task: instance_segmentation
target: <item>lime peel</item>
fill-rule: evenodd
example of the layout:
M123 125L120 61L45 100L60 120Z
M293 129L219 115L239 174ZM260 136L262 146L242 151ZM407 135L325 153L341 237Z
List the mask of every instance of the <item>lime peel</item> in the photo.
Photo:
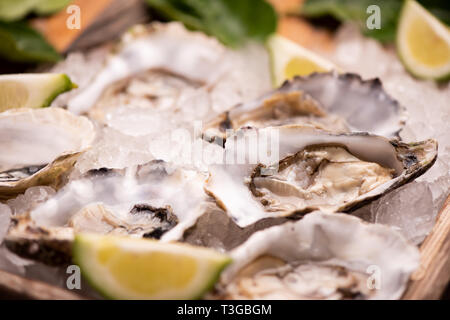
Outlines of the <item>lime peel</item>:
M80 266L84 276L103 296L113 299L196 299L200 298L214 286L222 271L231 261L229 257L213 250L180 243L164 243L152 240L89 234L78 234L75 238L73 253L75 262Z
M290 40L279 35L272 35L267 42L267 47L269 51L273 83L275 87L280 86L285 80L293 78L295 76L305 76L315 72L326 72L332 70L342 71L337 66L316 54L304 48Z
M33 74L12 74L0 76L0 112L10 109L21 108L39 108L48 107L58 95L71 90L77 87L66 74L50 73Z
M406 0L401 12L397 34L397 49L399 56L405 67L410 73L419 78L439 80L445 80L450 78L450 29L442 23L418 3L412 0Z

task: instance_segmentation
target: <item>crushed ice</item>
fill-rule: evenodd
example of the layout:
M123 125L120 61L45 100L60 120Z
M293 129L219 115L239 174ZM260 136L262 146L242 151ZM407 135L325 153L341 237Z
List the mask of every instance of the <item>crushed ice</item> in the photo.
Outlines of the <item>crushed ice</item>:
M435 138L439 141L439 155L436 163L427 173L414 182L399 188L355 213L368 221L390 225L399 229L412 242L419 244L432 229L435 217L446 199L450 185L450 109L448 103L450 99L450 84L440 85L414 79L405 71L392 48L386 48L375 41L362 36L355 26L345 25L338 31L335 51L323 54L347 71L358 73L367 78L379 77L388 93L408 109L409 117L401 136L406 142ZM201 88L188 88L179 95L176 102L171 101L180 112L169 118L164 113L156 114L147 108L135 108L131 114L119 108L106 115L106 126L98 126L97 140L92 148L80 157L72 178L78 178L91 169L108 168L123 168L143 164L155 159L162 159L176 163L180 153L184 144L182 139L174 140L172 133L175 128L189 130L193 142L197 140L192 125L194 120L207 120L238 103L252 100L270 89L270 79L267 54L262 46L252 45L241 50L228 52L227 62L235 66L211 91ZM63 62L57 65L52 71L66 73L82 88L88 85L104 62L108 47L102 47L87 54L73 53ZM10 215L31 211L54 195L55 191L47 187L34 187L4 205L0 205L0 243L6 231ZM203 232L197 228L201 236L191 237L188 242L224 248L234 247L237 243L231 239L233 226L229 221L219 223L210 216L204 216L199 225L215 225L215 237L213 229ZM98 194L107 202L111 191L100 184L90 186L93 195L86 191L89 186L85 179L68 185L57 197L67 197L73 208L78 208ZM0 247L0 269L23 274L30 263L8 252L4 247ZM46 203L46 214L41 216L43 224L63 224L67 217L54 220L51 201ZM59 97L52 106L64 107L77 91L72 91ZM214 145L203 149L207 157L220 156L221 149ZM197 169L206 170L205 160L201 158L191 164ZM138 93L142 89L137 81L127 89ZM120 202L127 196L123 194L112 202ZM251 231L245 231L240 237L247 238ZM67 215L75 211L66 206ZM75 199L77 194L84 196ZM218 240L217 235L223 236ZM113 190L112 195L118 192Z

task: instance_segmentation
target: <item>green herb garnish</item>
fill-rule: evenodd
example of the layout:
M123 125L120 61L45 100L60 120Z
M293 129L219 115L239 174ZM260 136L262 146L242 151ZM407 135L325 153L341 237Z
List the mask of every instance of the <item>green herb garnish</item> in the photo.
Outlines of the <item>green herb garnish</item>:
M357 23L365 35L372 37L382 42L391 42L395 40L397 26L400 10L403 4L403 0L308 0L302 5L301 13L308 17L318 17L330 15L341 21L353 21ZM450 1L430 0L419 0L420 3L444 22L450 24ZM371 13L367 13L367 8L371 5L376 5L380 7L381 25L381 29L367 29L366 22Z
M51 45L49 45L41 35L26 24L22 22L12 22L10 23L0 22L0 56L8 60L19 62L53 62L59 60L60 56Z
M5 21L16 21L25 18L28 14L33 13L40 15L45 15L53 13L58 11L64 8L71 0L0 0L0 20Z
M277 23L277 16L272 6L263 0L154 0L146 0L149 6L155 10L167 19L181 21L186 27L190 29L203 31L207 34L214 36L223 43L231 47L238 47L250 39L260 41L264 41L271 33L275 32Z

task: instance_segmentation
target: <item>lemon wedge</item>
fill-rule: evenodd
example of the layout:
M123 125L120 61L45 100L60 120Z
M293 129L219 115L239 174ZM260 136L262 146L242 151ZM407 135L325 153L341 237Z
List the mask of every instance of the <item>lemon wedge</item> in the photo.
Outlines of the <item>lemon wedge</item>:
M274 35L268 38L267 44L271 59L271 67L274 86L278 87L286 80L294 77L295 76L305 76L315 72L325 72L339 69L331 62L287 39L279 35Z
M441 80L450 78L450 29L415 1L411 0L406 0L401 12L397 34L397 49L400 57L408 71L419 78Z
M192 299L201 298L216 282L221 272L231 261L229 257L213 250L180 243L164 243L153 240L90 234L78 234L75 238L73 250L75 262L80 266L83 276L106 297L114 299Z
M49 73L35 74L18 74L0 75L0 112L10 109L17 108L39 108L49 106L54 99L60 94L77 87L66 74Z

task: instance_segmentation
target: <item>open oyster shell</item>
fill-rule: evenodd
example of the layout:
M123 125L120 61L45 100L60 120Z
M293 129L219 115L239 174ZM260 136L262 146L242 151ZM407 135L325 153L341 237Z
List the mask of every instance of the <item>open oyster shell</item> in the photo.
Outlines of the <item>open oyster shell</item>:
M343 214L329 214L317 211L296 222L291 222L269 228L255 233L243 244L230 252L233 262L222 275L214 297L234 299L371 299L397 299L401 297L411 273L419 266L420 254L416 247L407 243L398 232L387 226L366 223L355 217Z
M301 215L318 209L330 212L351 211L373 200L424 173L434 162L437 156L437 142L432 139L421 142L407 144L396 140L389 140L383 137L363 133L345 134L335 134L309 127L293 125L260 129L248 128L240 130L226 141L224 155L224 163L210 166L210 176L205 189L240 227L244 227L264 218Z
M89 111L89 115L101 121L109 108L118 107L106 99L99 105L95 105L110 86L115 94L124 88L123 81L128 82L129 78L150 71L155 72L150 75L143 75L144 79L134 84L131 90L140 92L137 96L143 96L147 101L157 99L164 100L165 96L174 94L168 91L167 87L175 88L211 84L218 79L224 70L219 63L226 49L215 40L200 33L189 32L180 23L171 23L165 24L153 23L147 26L138 25L125 34L117 47L108 58L105 65L90 85L69 101L68 106L69 110L75 113L83 113ZM158 82L164 82L163 93L158 86ZM145 86L140 85L142 81L146 81ZM163 101L158 105L165 105Z
M0 114L0 166L0 201L12 198L23 192L29 187L39 185L47 185L57 189L61 187L64 181L65 174L72 168L78 157L83 151L90 147L95 137L95 131L91 122L86 118L76 116L62 109L56 108L47 108L43 109L19 109L7 111Z
M338 133L355 131L372 133L388 137L397 137L405 122L405 110L383 90L381 83L378 79L368 80L362 80L360 76L352 73L341 74L331 73L317 73L304 77L297 77L284 83L281 87L252 102L240 104L229 110L207 124L205 132L207 138L218 136L226 139L226 129L236 130L242 127L249 126L260 128L292 124L312 125L317 128Z
M83 178L72 181L65 186L54 196L31 211L15 217L5 239L6 246L12 251L24 257L52 264L71 261L71 246L75 232L91 232L105 234L116 234L157 239L165 242L181 238L185 230L192 226L204 211L207 196L203 190L205 175L194 170L177 167L161 161L153 161L134 169L120 170L101 169L89 172ZM54 262L49 256L59 257Z
M94 203L84 207L72 216L64 226L40 226L28 215L21 215L12 218L11 226L5 239L5 243L8 249L22 257L39 261L49 265L59 265L70 264L72 257L72 244L75 234L79 232L95 233L159 239L179 223L177 216L173 214L171 207L158 208L145 204L135 204L129 212L118 210L99 203Z
M179 222L177 217L169 205L160 208L145 204L137 204L125 214L119 215L120 210L115 210L97 203L85 207L69 219L68 225L73 228L74 232L85 232L107 234L129 235L147 238L159 239L167 232L176 226Z

